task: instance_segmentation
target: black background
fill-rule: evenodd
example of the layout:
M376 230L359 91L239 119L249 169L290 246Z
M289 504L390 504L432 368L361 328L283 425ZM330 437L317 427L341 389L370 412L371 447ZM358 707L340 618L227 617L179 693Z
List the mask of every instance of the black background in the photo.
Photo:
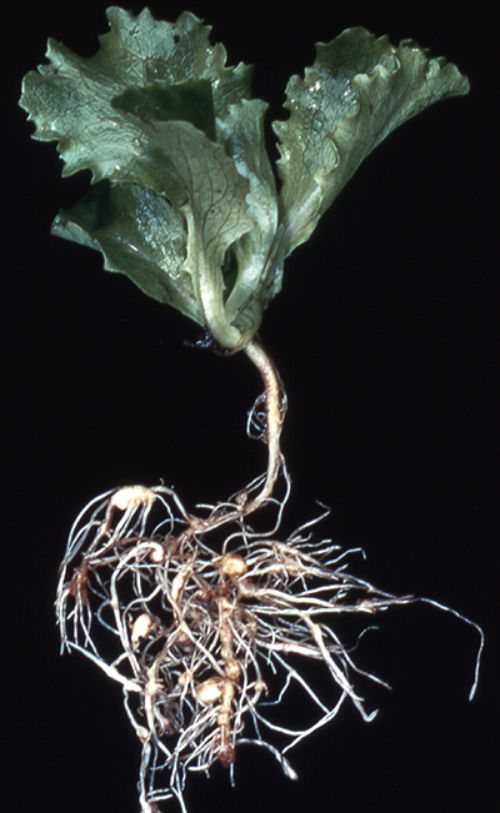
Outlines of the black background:
M396 132L367 160L320 224L312 240L288 260L283 291L266 312L261 337L282 373L291 403L283 441L295 488L286 521L289 529L316 513L316 498L333 507L322 530L344 546L364 546L369 560L357 570L388 591L431 596L456 608L485 627L487 642L477 699L467 703L478 636L452 617L423 606L395 610L381 618L381 631L363 641L357 661L392 683L392 693L366 686L368 705L382 711L369 726L347 705L337 720L297 749L293 761L301 780L294 784L281 777L277 764L264 753L241 750L236 790L230 790L221 768L210 783L196 779L186 795L191 812L223 810L298 811L498 811L496 699L498 629L497 532L494 482L495 428L495 235L497 131L493 125L495 63L488 32L494 22L453 4L303 3L279 11L268 3L191 2L188 7L214 26L213 40L225 42L231 62L255 62L255 94L271 101L271 117L278 117L286 79L313 61L313 42L330 39L346 26L361 24L396 41L408 36L455 61L471 80L471 95L438 104ZM99 255L48 235L56 210L75 201L88 185L87 175L63 180L54 146L31 141L24 114L16 106L22 74L42 61L48 35L89 56L105 28L104 3L75 0L70 3L17 4L11 11L16 35L9 44L8 143L3 155L8 207L4 242L5 414L3 418L6 480L2 571L4 580L3 739L13 757L2 792L6 811L136 812L135 787L138 749L121 708L120 691L79 658L60 658L52 607L59 563L70 522L88 498L112 486L132 482L173 482L187 504L223 498L264 468L263 448L244 437L244 415L260 388L244 356L227 359L183 346L199 334L183 317L145 298L124 278L103 273ZM185 8L183 2L151 2L154 15L172 20Z

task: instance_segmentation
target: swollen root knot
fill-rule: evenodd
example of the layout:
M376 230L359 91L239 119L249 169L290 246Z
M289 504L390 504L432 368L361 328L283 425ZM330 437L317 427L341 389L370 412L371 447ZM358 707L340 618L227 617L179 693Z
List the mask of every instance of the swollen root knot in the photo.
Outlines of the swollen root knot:
M205 506L209 515L202 519L187 512L175 492L166 487L130 486L99 496L82 511L71 530L58 586L57 613L63 649L80 651L123 688L125 709L142 748L139 791L142 813L157 812L161 801L176 798L185 812L183 794L188 772L208 772L216 763L228 769L233 780L236 759L243 745L252 744L266 748L280 763L288 778L298 778L285 755L292 747L336 716L345 700L350 700L367 722L373 718L353 682L356 675L383 684L379 678L357 667L330 620L340 614L370 616L391 606L421 600L391 595L348 573L348 558L359 550L343 551L329 540L314 541L311 529L323 516L305 524L285 540L277 538L283 505L276 500L279 520L268 534L254 532L236 498L219 506ZM336 690L321 697L302 672L300 663L311 660L324 669ZM309 720L293 724L299 694L308 702ZM279 705L290 705L291 725L284 725L276 713Z

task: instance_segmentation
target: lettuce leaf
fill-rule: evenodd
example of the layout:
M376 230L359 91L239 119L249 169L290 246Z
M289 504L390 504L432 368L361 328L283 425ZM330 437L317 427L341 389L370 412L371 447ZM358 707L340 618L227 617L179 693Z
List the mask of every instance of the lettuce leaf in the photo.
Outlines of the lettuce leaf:
M52 228L53 234L98 250L103 254L105 270L125 274L145 293L161 303L171 305L203 326L203 318L192 289L191 281L184 268L184 259L187 249L187 241L183 221L168 201L149 190L133 184L112 185L105 181L98 184L78 203L67 210L63 210L55 219Z
M224 46L209 44L210 28L189 12L184 12L174 24L155 20L147 8L138 15L113 6L106 11L110 26L94 56L83 58L49 39L46 63L24 77L20 103L35 125L34 139L56 142L63 162L63 176L90 169L93 188L80 202L56 216L52 233L101 251L106 269L126 275L148 295L176 308L207 330L225 349L241 349L258 331L264 309L282 287L284 258L310 237L320 218L367 155L401 123L441 98L468 92L468 80L442 58L429 59L426 52L408 40L395 46L361 28L348 29L328 44L318 44L316 60L303 77L292 76L285 91L289 119L273 123L280 153L276 169L282 185L279 192L266 148L264 122L267 105L250 95L250 66L227 66Z
M466 94L469 88L468 81L454 65L441 58L429 59L425 51L410 40L402 41L397 47L392 45L386 36L378 38L363 28L355 27L344 31L331 42L316 44L317 55L313 66L305 70L304 79L292 75L287 86L285 107L291 112L287 121L274 121L273 128L279 139L280 158L276 165L282 182L280 203L285 233L283 239L288 253L308 239L321 217L368 154L399 125L435 102L448 96Z
M248 180L249 190L246 199L247 211L255 225L235 243L234 249L237 271L235 282L226 302L226 309L229 319L234 319L245 330L244 318L248 320L249 324L260 322L261 314L268 301L280 290L283 266L282 258L278 259L273 255L272 251L279 225L279 217L276 186L272 167L267 154L264 131L264 116L268 105L257 99L245 100L231 106L227 114L219 123L221 136L240 174Z
M225 285L222 268L227 249L255 224L246 212L247 183L221 145L215 143L216 119L249 93L249 67L240 65L233 69L225 66L226 53L222 45L210 46L208 40L209 29L187 11L173 24L155 21L147 8L137 16L113 6L106 12L112 29L100 39L100 49L93 57L81 58L51 39L46 53L50 62L24 77L21 104L36 125L35 139L56 140L64 165L64 176L89 168L94 183L107 180L115 184L131 184L151 191L168 201L184 224L185 241L172 240L169 247L184 248L184 255L167 252L169 267L163 266L162 275L171 273L176 287L183 286L182 299L186 303L195 298L198 307L188 309L221 344L231 348L241 341L240 331L227 320L224 307ZM78 206L78 232L70 227L71 211L58 219L54 231L71 239L77 232L81 237L82 207L95 205L91 197ZM140 216L136 208L115 219L114 232L121 235L122 242L133 241L129 234L132 218ZM137 272L131 274L129 262L120 269L137 283ZM96 246L95 234L90 232L87 244ZM141 289L148 288L141 274Z

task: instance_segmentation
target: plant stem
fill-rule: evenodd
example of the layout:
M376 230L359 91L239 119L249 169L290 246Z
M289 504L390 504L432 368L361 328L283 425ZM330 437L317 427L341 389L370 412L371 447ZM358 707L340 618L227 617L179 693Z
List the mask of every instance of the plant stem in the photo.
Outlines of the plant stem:
M254 512L271 497L278 476L284 462L280 447L280 436L286 412L287 400L278 372L272 360L257 341L253 340L243 348L245 353L259 371L264 387L264 392L257 402L263 399L265 407L265 426L261 437L268 447L268 458L266 474L262 487L256 496L250 497L253 490L252 485L241 490L233 499L234 510L228 508L227 503L216 505L210 515L204 518L191 514L189 518L189 527L184 533L183 538L197 532L205 533L227 523L245 517Z
M268 448L268 460L266 478L261 490L244 508L244 514L250 514L263 504L272 494L281 464L280 435L286 411L286 397L276 367L271 359L260 344L255 341L252 341L245 346L244 351L260 373L264 386L264 391L266 418L265 440Z

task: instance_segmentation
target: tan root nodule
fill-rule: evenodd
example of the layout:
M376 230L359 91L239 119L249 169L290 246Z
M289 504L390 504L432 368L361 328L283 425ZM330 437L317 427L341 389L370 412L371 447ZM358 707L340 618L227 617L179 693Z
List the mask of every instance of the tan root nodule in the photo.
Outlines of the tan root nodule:
M305 737L335 717L346 698L353 703L366 721L372 719L352 681L356 673L382 684L378 678L359 669L330 623L332 615L361 613L368 616L392 606L417 600L410 596L398 597L381 591L347 572L349 554L328 540L314 541L311 529L318 520L309 521L285 540L278 539L283 509L291 487L278 442L287 403L273 366L261 348L254 344L248 353L260 371L266 391L249 415L248 434L265 440L268 447L267 473L225 502L204 508L203 517L188 512L175 492L167 487L126 486L97 497L81 512L71 529L58 587L57 610L63 649L80 651L122 686L125 709L142 747L139 787L142 813L154 813L162 800L176 798L185 812L183 793L188 772L208 772L216 762L229 769L232 780L239 747L249 744L263 746L277 758L288 778L297 778L285 754ZM306 725L285 727L273 713L279 704L295 699L299 691L309 704L311 717ZM315 660L328 673L338 693L321 697L299 670L300 659ZM264 505L275 506L276 520L267 533L254 531L249 519ZM273 496L281 483L285 486L281 498Z

